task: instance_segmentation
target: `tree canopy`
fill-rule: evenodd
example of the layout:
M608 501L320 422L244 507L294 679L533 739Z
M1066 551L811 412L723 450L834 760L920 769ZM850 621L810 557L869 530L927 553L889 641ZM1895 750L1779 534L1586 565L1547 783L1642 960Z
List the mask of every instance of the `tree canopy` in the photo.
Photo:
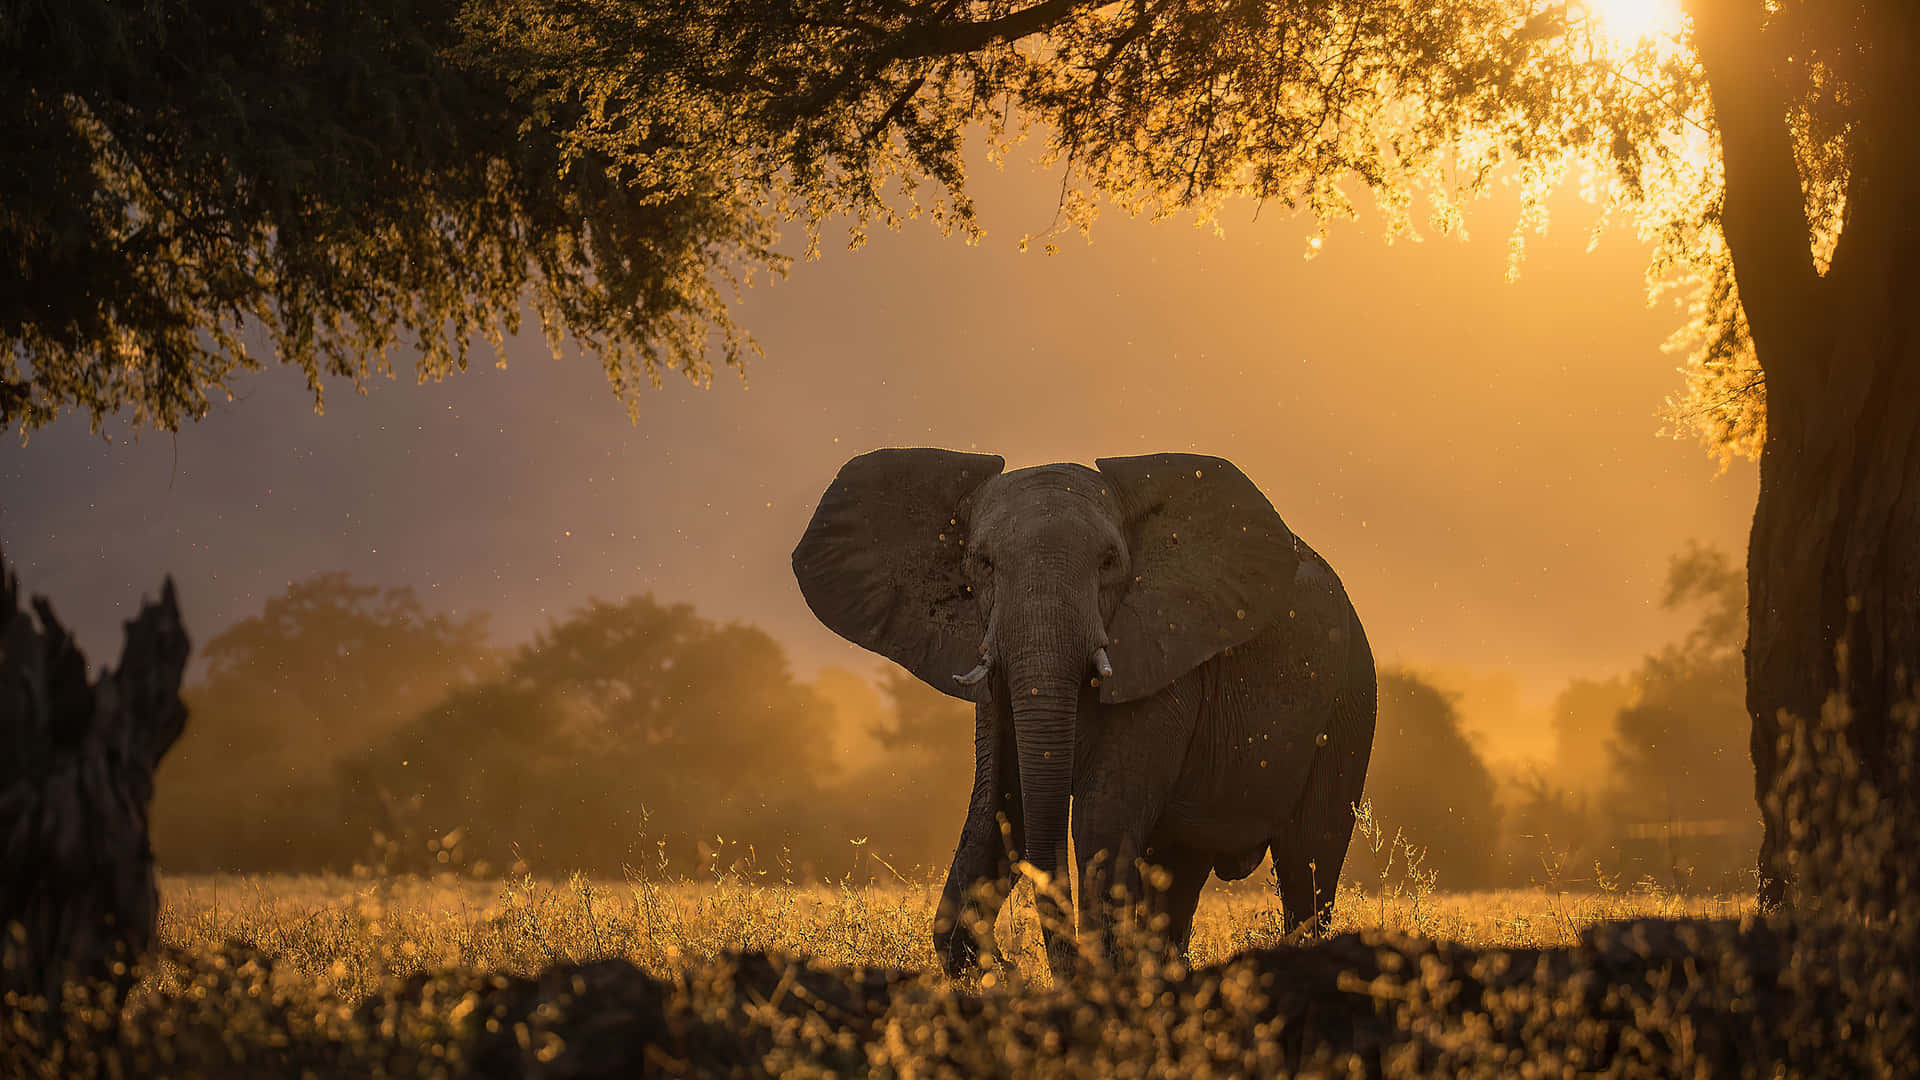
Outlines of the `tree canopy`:
M201 414L232 373L272 359L304 369L319 405L323 375L359 382L376 370L391 372L391 351L411 350L421 379L465 367L476 337L499 347L530 305L555 347L565 335L602 359L614 390L626 399L668 367L705 379L714 353L737 365L747 344L726 311L727 287L754 266L780 267L766 211L710 160L681 158L669 181L574 146L568 135L585 103L531 98L485 67L465 62L459 3L443 0L392 6L273 4L255 0L118 4L86 0L71 5L0 4L0 422L25 431L71 408L167 430Z
M0 16L0 47L19 62L7 66L5 243L19 252L0 312L7 423L34 427L69 406L169 428L196 414L233 368L256 365L262 344L309 373L364 378L397 345L417 348L422 377L464 366L470 339L515 332L525 296L551 336L571 334L600 356L622 396L667 366L705 377L711 345L733 364L750 345L728 317L723 286L756 268L781 269L773 228L779 215L802 217L816 242L829 215L851 214L856 243L869 225L927 211L949 228L975 229L964 150L976 132L1000 148L1033 129L1063 172L1061 225L1090 226L1101 193L1131 212L1212 211L1229 196L1272 201L1327 221L1354 212L1354 190L1370 191L1397 231L1458 229L1462 207L1504 166L1526 180L1528 226L1539 223L1543 194L1575 164L1592 168L1605 197L1661 231L1658 268L1706 282L1696 314L1704 386L1683 407L1724 442L1752 442L1756 388L1716 223L1721 208L1709 101L1691 49L1668 39L1618 43L1579 5L1541 6L1531 0L1384 0L925 2L518 0L425 3L378 15L225 0L216 5L25 7ZM1835 125L1815 108L1835 93L1811 73L1804 88L1811 140Z

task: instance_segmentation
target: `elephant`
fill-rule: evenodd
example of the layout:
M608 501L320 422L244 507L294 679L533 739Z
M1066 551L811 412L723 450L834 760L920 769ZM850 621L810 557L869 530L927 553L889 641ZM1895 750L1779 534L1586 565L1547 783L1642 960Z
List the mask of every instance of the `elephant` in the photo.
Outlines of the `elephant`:
M975 775L967 816L935 915L932 946L951 976L993 962L993 925L1023 861L1045 880L1076 884L1077 941L1055 888L1037 892L1049 966L1064 976L1091 960L1115 961L1123 923L1184 957L1200 893L1209 876L1244 879L1271 853L1285 928L1325 928L1351 835L1374 735L1377 689L1371 648L1342 583L1329 564L1289 530L1262 492L1230 461L1200 454L1163 453L1006 470L1002 456L928 448L884 448L848 460L823 495L791 561L808 607L832 631L899 664L924 682L975 705Z

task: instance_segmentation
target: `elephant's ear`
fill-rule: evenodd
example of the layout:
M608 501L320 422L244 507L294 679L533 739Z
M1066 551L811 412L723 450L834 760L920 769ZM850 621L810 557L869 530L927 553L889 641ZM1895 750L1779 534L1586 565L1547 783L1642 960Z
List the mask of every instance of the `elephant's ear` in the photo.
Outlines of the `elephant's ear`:
M1115 674L1101 683L1100 698L1109 703L1138 699L1157 691L1222 650L1243 643L1286 614L1291 587L1300 559L1294 536L1259 489L1229 461L1205 455L1168 453L1098 460L1099 469L1115 488L1125 515L1133 578L1107 630L1111 641L1108 651Z
M1003 470L1003 457L932 449L882 449L854 458L843 467L823 497L791 558L794 572L806 602L822 623L844 638L890 658L939 691L971 701L974 692L953 679L975 667L985 631L976 603L967 589L964 569L966 502L971 492Z

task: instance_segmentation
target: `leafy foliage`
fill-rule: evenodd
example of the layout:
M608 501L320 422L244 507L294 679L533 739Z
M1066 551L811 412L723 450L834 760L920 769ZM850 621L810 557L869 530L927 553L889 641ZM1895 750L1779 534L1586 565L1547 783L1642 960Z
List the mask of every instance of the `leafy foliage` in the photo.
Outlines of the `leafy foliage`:
M1211 214L1227 197L1273 201L1326 221L1355 213L1352 185L1368 191L1396 234L1413 234L1417 198L1432 229L1459 230L1462 208L1502 169L1521 180L1526 202L1513 241L1545 225L1544 195L1573 170L1612 213L1633 215L1657 245L1649 281L1686 297L1690 388L1669 404L1672 421L1735 453L1757 450L1765 397L1719 227L1724 185L1705 79L1685 36L1616 43L1581 5L1539 7L1528 0L1221 0L720 3L715 0L480 0L375 13L224 4L22 8L0 19L9 109L0 127L13 189L0 232L23 255L6 278L4 419L30 428L70 405L172 428L237 366L255 366L253 326L320 391L322 374L363 380L397 344L417 346L423 378L464 366L470 339L515 332L526 292L551 338L567 332L604 357L610 381L630 406L639 381L674 366L704 380L711 328L729 365L749 346L729 318L721 287L758 267L783 268L772 231L779 216L801 216L815 245L828 216L850 214L855 244L869 226L928 211L947 228L974 230L963 149L981 131L1000 152L1035 128L1062 174L1061 228L1091 226L1101 192L1129 212ZM1771 20L1782 54L1816 245L1829 250L1841 224L1861 59L1846 14L1792 2Z
M768 217L715 160L683 156L671 173L640 176L601 155L570 153L560 133L579 116L579 103L530 104L498 77L459 62L458 4L440 0L390 7L267 4L258 0L124 5L85 0L63 5L6 4L0 16L0 247L11 255L0 263L0 423L26 430L48 422L64 407L88 410L95 426L125 406L131 425L170 428L201 413L234 370L259 367L261 349L304 370L319 406L324 375L361 383L375 371L391 375L390 350L407 347L422 379L464 368L476 337L500 347L530 305L556 348L566 334L602 357L610 383L631 408L639 383L673 367L704 381L714 333L726 364L739 364L746 342L727 315L725 287L757 266L779 268ZM648 106L664 118L673 102L655 97Z
M1101 4L1078 0L748 5L692 0L638 6L615 0L486 0L465 21L481 67L512 73L521 92L541 100L592 102L567 132L576 151L601 153L643 171L677 160L662 144L723 147L731 170L813 229L836 210L853 214L856 245L869 225L927 211L949 228L974 228L962 150L973 131L984 131L999 154L1036 129L1044 134L1043 160L1061 168L1061 216L1045 238L1094 223L1102 193L1130 213L1212 215L1226 198L1247 198L1309 212L1321 225L1309 248L1317 251L1328 221L1356 213L1353 187L1366 190L1396 236L1416 234L1415 201L1426 200L1426 225L1442 233L1461 229L1463 208L1503 171L1520 179L1525 203L1512 240L1516 267L1526 234L1546 227L1545 195L1573 172L1611 216L1632 216L1656 246L1649 284L1685 299L1689 316L1674 344L1690 354L1689 390L1669 405L1675 423L1735 452L1757 451L1764 397L1719 228L1723 181L1704 76L1685 40L1663 37L1620 44L1580 5L1541 6L1522 0L1262 0L1253 4L1192 0ZM649 102L668 85L686 128L667 132Z

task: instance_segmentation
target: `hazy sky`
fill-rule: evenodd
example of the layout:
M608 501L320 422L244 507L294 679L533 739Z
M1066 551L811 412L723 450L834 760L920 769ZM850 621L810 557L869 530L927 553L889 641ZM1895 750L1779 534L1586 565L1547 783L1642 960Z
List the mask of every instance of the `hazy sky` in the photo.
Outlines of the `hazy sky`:
M1302 259L1310 224L1277 211L1228 210L1224 238L1184 223L1103 218L1089 245L1069 236L1056 256L1016 251L1017 237L1047 227L1058 177L1018 171L976 178L987 238L974 248L918 222L852 253L837 250L749 293L739 315L767 350L743 382L725 372L704 392L671 378L631 426L590 356L552 360L535 332L512 344L507 371L483 367L437 384L377 381L366 398L333 384L324 417L312 414L301 377L284 369L239 382L240 399L178 434L107 446L73 418L0 450L0 539L28 589L49 595L96 661L118 651L118 625L168 572L178 581L190 631L202 642L298 577L341 568L370 583L414 585L432 606L493 612L496 638L514 642L589 598L648 592L761 625L786 642L803 672L831 663L869 670L878 662L817 625L793 584L787 558L818 497L844 459L881 445L935 445L1001 452L1012 466L1173 449L1231 457L1342 575L1382 660L1511 672L1531 694L1547 694L1567 676L1623 670L1683 625L1656 605L1667 557L1691 537L1743 553L1756 479L1744 463L1723 474L1694 443L1656 437L1661 398L1678 390L1677 359L1658 348L1678 316L1643 304L1644 251L1622 230L1585 253L1591 210L1577 204L1532 246L1519 283L1503 282L1511 203L1482 206L1469 220L1476 238L1384 245L1367 225L1338 227L1317 260Z

